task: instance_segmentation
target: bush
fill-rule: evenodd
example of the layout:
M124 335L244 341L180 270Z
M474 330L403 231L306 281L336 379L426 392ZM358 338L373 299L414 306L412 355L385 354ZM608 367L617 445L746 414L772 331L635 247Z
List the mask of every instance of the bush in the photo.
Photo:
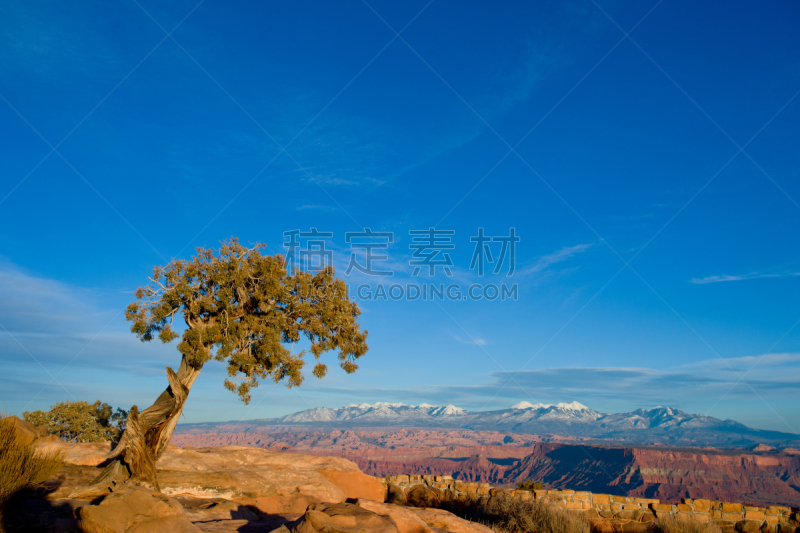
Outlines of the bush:
M530 491L535 490L539 490L543 489L543 485L541 483L532 481L533 480L523 481L518 483L516 489L519 490L525 490Z
M119 407L115 413L112 406L98 400L91 404L85 401L63 402L52 405L50 410L45 412L40 410L23 413L23 418L36 426L46 425L49 434L71 442L91 442L118 441L124 431L124 426L128 413Z
M2 530L2 521L3 507L14 495L26 489L33 489L41 487L45 481L54 475L63 464L63 452L56 452L43 454L37 453L35 443L23 444L17 440L16 424L13 419L0 414L0 530Z
M535 500L521 501L504 494L499 494L492 497L483 509L481 520L492 527L495 531L503 533L591 533L591 527L589 521L581 514L569 511Z
M659 518L651 523L651 533L721 533L720 529L712 523L693 520L678 519L674 517L670 516L671 517Z

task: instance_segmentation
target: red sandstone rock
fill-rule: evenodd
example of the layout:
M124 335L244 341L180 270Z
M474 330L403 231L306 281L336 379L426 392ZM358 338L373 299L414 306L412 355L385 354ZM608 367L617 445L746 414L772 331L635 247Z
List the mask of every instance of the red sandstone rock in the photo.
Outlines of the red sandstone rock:
M285 526L273 531L276 533L280 532L303 533L360 533L368 531L378 533L400 533L393 519L388 516L382 516L353 504L343 503L332 504L328 503L322 503L309 507L301 521L290 529Z
M387 487L376 478L365 474L359 471L344 471L341 469L325 468L317 471L322 475L345 492L346 498L351 499L357 499L359 498L381 502L385 501L387 494Z
M378 480L362 473L354 463L339 457L323 457L273 451L259 448L235 446L193 450L170 446L158 462L159 480L163 494L174 496L181 495L199 498L220 498L254 506L266 513L304 512L308 506L321 502L343 502L348 498L366 498L381 501L385 499L385 486ZM62 442L40 444L40 449L60 448L66 452L66 461L70 468L79 468L75 465L97 465L110 448L108 444L78 444ZM95 473L77 472L70 475L74 483L87 483Z
M39 439L46 436L46 426L40 426L38 427L25 420L19 418L16 416L12 415L5 418L13 420L15 428L16 441L26 445L30 444Z
M430 528L436 528L453 533L494 533L491 529L485 526L459 518L451 513L440 509L418 508L409 507L408 509L412 511L416 516L424 521Z
M91 443L70 443L59 439L47 441L39 442L37 446L40 451L49 452L59 450L65 453L65 463L81 466L96 466L104 462L111 450L111 442Z
M432 533L432 529L410 509L386 503L380 503L368 500L357 500L356 505L380 515L393 517L400 533Z
M137 486L127 486L104 498L100 505L90 505L82 507L80 511L81 527L87 533L157 533L167 531L178 533L200 533L200 530L191 523L178 502L173 499Z

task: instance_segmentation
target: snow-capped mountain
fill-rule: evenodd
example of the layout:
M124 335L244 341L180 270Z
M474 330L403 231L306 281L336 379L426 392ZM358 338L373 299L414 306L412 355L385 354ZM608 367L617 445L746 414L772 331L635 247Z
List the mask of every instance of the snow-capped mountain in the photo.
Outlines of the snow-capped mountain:
M299 412L277 419L283 423L300 423L346 421L360 422L373 424L378 423L392 424L400 421L417 422L434 422L439 420L464 416L469 412L453 405L437 406L424 403L416 406L397 403L378 402L374 404L361 403L349 405L335 409L330 409L322 407Z
M337 415L336 410L323 407L319 407L303 411L286 416L279 420L284 420L288 422L329 422L337 419Z
M384 402L352 404L333 409L320 407L299 412L276 419L261 421L264 425L295 425L345 428L366 426L383 427L437 427L579 437L594 439L607 439L646 443L651 442L702 445L740 445L755 441L796 442L800 439L798 435L757 430L731 420L721 420L708 416L688 413L675 408L658 406L650 409L638 409L627 413L607 414L596 411L578 402L547 404L522 401L506 409L492 411L472 412L452 405L440 406L427 404L411 405Z
M568 403L546 404L539 403L534 404L524 401L514 405L509 412L501 416L507 421L513 421L517 423L534 420L546 420L570 422L588 422L596 420L604 415L591 409L584 405L576 401Z
M718 419L708 416L687 413L674 408L658 406L652 409L638 409L629 413L606 415L599 421L601 427L616 430L656 428L698 428L719 426L726 423Z
M506 426L520 430L529 426L556 426L577 424L596 427L611 431L662 428L694 428L724 425L724 422L712 417L689 414L674 408L658 406L652 409L639 409L629 413L605 414L596 411L578 402L547 404L522 401L505 410L478 412L471 412L453 405L441 406L427 404L411 405L400 403L377 402L373 404L357 403L334 409L319 407L288 415L277 420L281 423L349 422L392 424L416 424L425 423L453 425L467 427Z
M438 407L430 412L431 416L462 416L468 413L463 409L450 404L444 407Z
M512 406L511 409L534 409L555 407L566 410L586 410L590 408L576 401L569 403L545 404L542 403L532 404L526 401L522 401Z

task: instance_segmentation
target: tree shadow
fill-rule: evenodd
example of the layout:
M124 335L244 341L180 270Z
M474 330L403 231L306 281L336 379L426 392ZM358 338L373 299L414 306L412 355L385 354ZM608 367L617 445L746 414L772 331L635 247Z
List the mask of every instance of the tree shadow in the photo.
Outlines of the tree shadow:
M237 531L243 533L249 533L271 531L285 525L290 528L303 515L293 514L271 514L262 512L255 506L243 504L220 498L195 498L188 496L173 496L183 508L189 520L200 529L220 530Z
M52 479L44 486L38 489L31 489L20 491L7 501L0 519L0 531L7 533L20 533L33 531L47 533L81 533L80 513L81 507L98 504L102 501L102 497L91 500L83 500L48 497L62 485L62 480ZM225 500L218 501L179 497L178 499L187 514L187 518L200 529L220 530L217 526L228 523L224 530L251 533L271 531L285 525L290 528L298 522L302 516L263 513L253 506L238 504ZM225 512L215 513L214 506L224 503Z
M68 465L39 488L21 490L6 502L0 515L0 532L7 533L37 532L54 533L81 533L80 511L83 507L99 504L105 497L99 497L92 500L66 498L74 484L84 482L92 472L82 472L85 468ZM220 498L196 498L185 496L172 496L180 503L189 520L202 530L223 531L237 531L243 533L271 531L285 525L290 528L303 516L296 513L278 514L264 513L254 506L243 504Z
M79 508L90 503L89 501L51 499L47 497L61 486L62 481L52 477L45 485L36 489L25 489L18 492L8 500L4 506L2 516L2 528L6 533L28 532L32 531L43 532L64 533L81 532L79 516Z
M240 533L261 533L271 531L285 525L290 530L302 520L302 515L297 518L281 515L261 514L258 520L251 521L238 527L236 531Z

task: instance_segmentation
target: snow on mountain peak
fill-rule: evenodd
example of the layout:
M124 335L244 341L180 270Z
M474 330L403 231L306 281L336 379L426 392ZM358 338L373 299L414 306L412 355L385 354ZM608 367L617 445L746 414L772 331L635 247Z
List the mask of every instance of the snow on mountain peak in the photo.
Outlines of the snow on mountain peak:
M355 408L363 410L374 409L384 407L389 407L393 408L404 407L407 405L406 404L400 403L376 402L375 404L361 403L353 403L345 406L340 409L346 409Z
M559 403L555 406L562 409L570 410L574 410L578 411L590 409L588 407L576 401L568 403Z
M545 409L554 407L562 410L581 411L590 410L588 407L576 401L568 403L546 404L541 403L533 404L526 401L522 401L510 407L513 409L534 409L543 408Z
M353 403L342 407L345 409L352 408L367 409L371 407L373 407L372 406L366 403Z
M438 407L430 412L431 415L438 416L460 416L466 414L466 411L463 409L455 406L449 403L446 407Z
M529 402L525 401L522 401L510 407L513 409L527 409L545 407L549 407L549 405L541 404L533 404Z
M672 407L666 406L660 406L660 405L655 407L650 411L654 411L664 413L671 416L681 413L678 409Z
M402 403L378 402L373 404L363 403L354 403L332 410L343 414L349 412L349 416L354 416L352 410L356 410L360 412L357 416L370 413L383 413L388 414L392 412L398 414L412 412L419 412L433 416L456 416L466 414L468 411L450 404L443 407L426 403L422 403L418 405L410 405Z
M409 405L397 402L356 403L333 409L317 407L282 417L278 422L282 424L335 424L397 426L413 427L420 426L462 427L467 429L507 427L508 431L549 432L558 431L587 436L619 431L641 432L671 430L713 430L721 426L749 430L745 427L732 422L726 423L708 416L691 414L672 407L641 408L629 413L605 414L596 411L576 401L547 404L521 401L511 408L493 411L473 412L452 405L438 406L425 403L418 405Z

